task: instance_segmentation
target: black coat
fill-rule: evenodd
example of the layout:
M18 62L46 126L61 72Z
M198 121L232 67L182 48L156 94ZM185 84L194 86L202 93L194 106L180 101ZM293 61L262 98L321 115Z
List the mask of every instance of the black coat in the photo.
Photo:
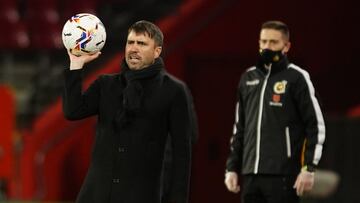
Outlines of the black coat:
M95 141L93 147L91 164L77 199L77 203L104 203L108 202L125 203L160 203L160 179L164 153L164 148L167 136L171 136L173 152L173 168L170 200L177 203L187 203L190 172L191 152L191 136L194 126L194 114L191 96L185 84L171 76L163 69L154 77L148 78L140 81L144 89L144 94L141 111L136 114L129 123L118 129L114 123L117 113L123 111L123 90L127 86L123 73L111 75L101 75L83 94L81 86L82 82L82 70L66 70L65 75L65 84L63 100L63 109L66 118L70 120L78 120L94 115L98 116Z

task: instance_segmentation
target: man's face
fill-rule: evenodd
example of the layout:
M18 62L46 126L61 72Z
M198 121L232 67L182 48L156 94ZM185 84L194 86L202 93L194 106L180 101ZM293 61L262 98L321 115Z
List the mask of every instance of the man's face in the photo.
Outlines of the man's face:
M269 49L273 51L280 51L280 50L285 54L289 51L290 47L290 43L283 34L279 31L274 29L262 29L260 33L259 46L259 47L261 50L265 49Z
M150 38L147 33L136 33L132 30L128 35L125 50L125 59L127 63L129 68L132 70L139 70L145 68L154 63L154 60L159 57L160 54L162 49L160 46L156 46L155 43L154 39Z

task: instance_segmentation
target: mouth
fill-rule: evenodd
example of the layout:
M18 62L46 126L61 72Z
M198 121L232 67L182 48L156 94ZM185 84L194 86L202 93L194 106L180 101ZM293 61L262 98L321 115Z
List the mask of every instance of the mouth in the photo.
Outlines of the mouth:
M133 54L128 56L128 61L132 63L138 63L141 59L141 57L137 55Z

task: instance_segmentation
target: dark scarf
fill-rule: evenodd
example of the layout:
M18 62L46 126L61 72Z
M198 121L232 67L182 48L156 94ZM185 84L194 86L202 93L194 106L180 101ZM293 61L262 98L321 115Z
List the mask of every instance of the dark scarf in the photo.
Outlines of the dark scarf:
M120 76L125 85L125 87L122 92L122 108L116 112L115 123L117 129L121 129L127 124L131 122L132 118L134 118L137 114L141 112L142 107L145 93L143 85L143 81L151 79L156 77L162 72L164 68L164 64L162 58L158 57L154 63L146 68L139 70L130 70L124 58L122 62L121 67L122 72Z

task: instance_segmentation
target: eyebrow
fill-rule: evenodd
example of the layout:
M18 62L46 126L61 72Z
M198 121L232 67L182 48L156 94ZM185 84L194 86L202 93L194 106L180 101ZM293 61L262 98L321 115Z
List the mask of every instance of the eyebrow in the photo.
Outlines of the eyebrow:
M127 43L134 43L147 45L148 43L142 40L127 40Z
M272 42L277 42L280 40L272 39L260 39L261 42L269 41Z

